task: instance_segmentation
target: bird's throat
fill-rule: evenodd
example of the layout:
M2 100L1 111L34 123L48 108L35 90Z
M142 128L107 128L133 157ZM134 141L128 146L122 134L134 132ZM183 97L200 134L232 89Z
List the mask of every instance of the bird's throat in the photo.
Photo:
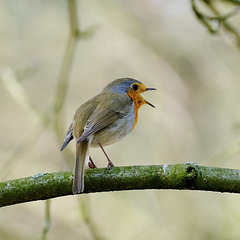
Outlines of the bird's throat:
M134 114L135 114L132 130L133 130L136 125L138 121L138 111L141 106L146 103L146 102L142 96L132 91L130 91L127 93L129 97L133 100L134 106Z

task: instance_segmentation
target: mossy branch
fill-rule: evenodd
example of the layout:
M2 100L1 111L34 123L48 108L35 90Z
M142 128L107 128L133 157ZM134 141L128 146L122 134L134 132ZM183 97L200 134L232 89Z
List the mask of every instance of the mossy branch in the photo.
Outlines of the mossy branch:
M187 164L165 165L137 166L115 167L109 170L105 169L89 169L85 171L85 193L129 190L152 189L171 189L200 190L220 192L240 193L240 170L201 166L191 163L185 163ZM72 194L72 188L73 172L56 172L50 173L38 174L31 177L7 181L0 183L0 207L26 202L54 198Z

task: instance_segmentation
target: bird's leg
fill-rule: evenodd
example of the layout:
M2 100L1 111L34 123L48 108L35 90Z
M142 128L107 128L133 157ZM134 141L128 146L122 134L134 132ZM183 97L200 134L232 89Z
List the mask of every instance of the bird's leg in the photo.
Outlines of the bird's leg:
M91 157L89 155L89 159L88 166L90 168L97 168L97 167L94 163Z
M106 157L108 161L107 169L109 170L110 169L113 167L114 167L114 165L106 153L101 144L100 142L99 145Z

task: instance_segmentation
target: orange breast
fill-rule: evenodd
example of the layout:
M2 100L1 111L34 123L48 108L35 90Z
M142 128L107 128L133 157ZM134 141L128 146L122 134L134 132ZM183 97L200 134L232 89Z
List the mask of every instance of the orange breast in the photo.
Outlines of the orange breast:
M133 100L134 104L134 112L135 114L134 121L132 129L133 130L137 123L138 119L138 111L141 106L146 103L146 102L142 96L133 91L130 91L127 93L129 97Z

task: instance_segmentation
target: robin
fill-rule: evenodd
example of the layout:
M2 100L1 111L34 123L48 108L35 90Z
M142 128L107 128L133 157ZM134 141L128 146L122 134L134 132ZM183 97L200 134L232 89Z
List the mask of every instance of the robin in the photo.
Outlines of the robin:
M133 130L137 123L138 119L138 110L143 104L147 104L154 108L154 106L143 98L140 94L149 90L157 90L154 88L147 88L144 84L137 80L130 78L122 78L110 82L100 93L83 104L76 110L73 120L67 132L61 150L62 151L74 137L76 141L76 155L75 170L72 190L73 194L82 193L84 190L84 166L88 161L90 167L96 167L89 155L89 147L99 147L102 149L108 160L108 169L114 166L104 150L103 146L109 145L121 140Z

